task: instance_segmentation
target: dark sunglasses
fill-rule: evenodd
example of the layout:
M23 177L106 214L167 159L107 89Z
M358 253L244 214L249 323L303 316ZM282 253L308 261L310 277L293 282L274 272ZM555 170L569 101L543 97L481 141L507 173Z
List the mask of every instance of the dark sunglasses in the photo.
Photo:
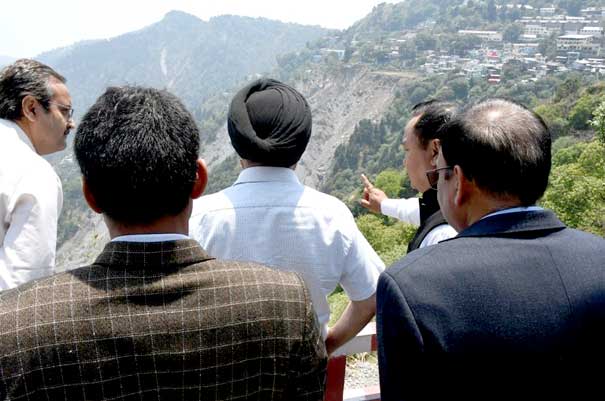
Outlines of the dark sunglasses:
M439 177L439 172L445 170L452 170L454 166L447 166L445 167L439 168L431 170L426 171L426 175L429 182L430 187L433 189L437 190L437 185Z

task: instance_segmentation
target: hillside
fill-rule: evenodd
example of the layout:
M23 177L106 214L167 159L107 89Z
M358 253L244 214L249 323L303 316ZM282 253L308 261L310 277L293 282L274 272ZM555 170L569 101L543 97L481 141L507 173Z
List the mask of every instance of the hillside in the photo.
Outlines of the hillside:
M231 184L239 172L238 161L230 145L225 124L228 105L234 93L244 82L261 75L275 77L296 87L307 97L312 108L314 126L311 142L296 171L303 183L345 199L356 215L365 213L357 205L360 172L393 183L393 196L413 196L414 192L401 169L404 154L400 146L403 127L414 104L432 97L463 104L490 97L503 97L513 99L539 111L553 128L555 137L585 138L594 134L586 127L601 93L579 93L578 88L589 87L602 78L605 66L564 59L557 50L552 34L533 46L534 56L516 52L513 43L516 38L508 33L498 42L452 33L464 28L492 28L505 33L523 16L534 17L544 2L528 1L521 7L490 1L429 1L421 3L406 1L395 4L380 4L366 17L343 32L327 31L316 40L306 42L295 49L274 54L272 67L261 66L244 74L240 69L219 88L192 75L191 71L214 72L222 66L228 70L231 66L222 62L238 56L227 55L219 60L196 54L185 57L175 56L188 51L188 45L164 37L180 37L201 24L206 33L214 21L231 28L227 22L242 23L239 17L222 17L205 22L181 13L172 13L156 25L119 38L122 53L151 54L149 63L139 63L128 57L120 59L116 71L107 63L105 74L118 80L125 76L137 78L133 71L139 70L141 83L154 86L165 85L184 99L193 111L202 131L201 154L211 169L207 192L214 192ZM58 257L59 266L70 267L87 262L107 240L100 219L90 214L81 200L78 173L67 156L56 164L64 183L66 202L60 228L62 245ZM396 229L387 236L400 238L395 247L386 244L382 249L399 249L384 258L392 261L405 246L405 238ZM574 11L568 2L561 1L554 4L562 12ZM108 45L95 42L61 50L68 53L80 47ZM248 18L243 25L274 22ZM192 35L187 42L194 48L201 45ZM199 96L191 96L193 85L200 85ZM581 8L594 5L594 1L584 1L579 3ZM374 220L365 218L368 227L375 228ZM490 16L490 3L499 14ZM183 18L180 24L173 24L175 19ZM157 31L169 33L143 35ZM179 62L167 62L174 56ZM547 51L542 57L536 50ZM253 56L240 49L242 55ZM236 47L224 46L236 52Z
M591 7L603 7L603 2L599 0L528 0L520 1L480 0L426 0L421 2L410 0L404 0L397 3L382 3L378 5L364 18L354 24L345 31L344 41L372 37L377 37L393 32L397 32L419 28L429 28L437 32L454 32L460 29L496 29L522 16L538 16L540 8L547 7L554 7L555 13L563 12L571 16L579 16L581 9Z
M174 11L167 14L161 21L138 31L125 34L109 40L87 41L39 55L39 59L51 65L67 77L74 104L80 113L87 109L108 85L134 84L165 88L179 96L199 120L203 119L202 104L210 97L230 88L250 75L272 70L276 65L276 55L299 49L329 32L322 28L283 23L266 19L234 16L219 16L206 21L180 11Z

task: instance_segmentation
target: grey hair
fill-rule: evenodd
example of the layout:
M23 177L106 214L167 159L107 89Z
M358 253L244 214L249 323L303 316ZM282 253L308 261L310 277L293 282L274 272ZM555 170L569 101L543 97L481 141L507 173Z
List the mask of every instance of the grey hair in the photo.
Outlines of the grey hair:
M35 60L29 59L21 59L5 67L0 72L0 118L15 121L22 117L22 101L25 96L30 95L37 99L44 108L48 110L50 101L54 94L50 84L55 80L62 83L66 82L65 78L50 67Z
M534 204L543 194L546 189L551 166L551 136L548 128L540 116L523 106L508 100L500 99L489 99L476 104L452 119L444 128L441 143L444 158L450 166L459 165L467 178L473 180L482 189L495 195L516 197L525 205Z

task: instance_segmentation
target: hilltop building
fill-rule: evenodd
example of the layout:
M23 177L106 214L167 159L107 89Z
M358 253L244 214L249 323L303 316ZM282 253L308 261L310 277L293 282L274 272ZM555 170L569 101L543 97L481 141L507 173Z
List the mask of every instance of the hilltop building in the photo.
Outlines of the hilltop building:
M566 35L558 36L556 43L558 53L565 53L571 51L577 52L584 56L596 55L600 53L600 46L597 42L596 44L593 35L570 34Z
M492 31L470 30L458 30L458 34L462 35L475 36L487 41L498 42L502 42L503 38L502 34L496 31Z

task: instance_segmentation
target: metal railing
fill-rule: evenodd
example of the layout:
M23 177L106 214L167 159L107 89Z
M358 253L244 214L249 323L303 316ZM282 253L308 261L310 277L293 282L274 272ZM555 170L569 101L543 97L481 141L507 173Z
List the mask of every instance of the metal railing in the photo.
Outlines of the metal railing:
M345 391L344 387L347 355L375 351L377 350L376 327L374 322L370 322L357 336L334 352L328 363L326 389L324 401L380 401L380 389L378 385L359 389L349 389Z

